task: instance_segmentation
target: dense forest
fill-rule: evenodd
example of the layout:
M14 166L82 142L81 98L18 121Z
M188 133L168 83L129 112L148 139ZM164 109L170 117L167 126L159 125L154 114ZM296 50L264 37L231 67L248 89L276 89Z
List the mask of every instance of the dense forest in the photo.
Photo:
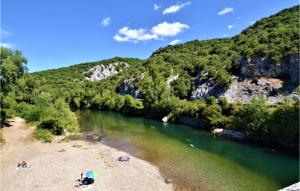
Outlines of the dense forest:
M232 76L240 73L239 59L243 57L248 58L255 56L262 56L269 57L273 64L284 64L283 60L292 54L299 52L299 5L285 10L272 16L262 19L232 38L206 40L202 41L197 40L177 45L164 47L156 51L146 61L134 58L122 58L118 57L97 62L85 63L68 67L33 73L27 73L26 60L20 52L1 47L0 69L1 75L1 125L5 123L6 118L13 116L20 116L37 126L35 136L51 143L52 135L59 135L67 131L74 132L78 130L78 123L70 108L90 108L100 110L116 111L128 115L149 117L159 119L167 115L172 122L181 117L187 117L196 118L202 121L200 128L212 129L218 127L238 130L244 132L249 138L269 144L288 147L299 150L299 123L298 119L299 111L299 102L289 99L276 105L268 106L263 98L254 98L250 104L238 103L228 103L226 99L222 97L218 100L212 96L205 100L190 100L190 95L194 88L193 83L200 76L201 82L212 78L219 87L225 87L232 83ZM91 68L98 65L105 65L119 62L125 62L129 64L128 68L119 72L118 74L99 81L91 81L86 79L84 74ZM138 100L129 94L119 94L125 82L133 89L139 92L140 96ZM177 79L168 84L167 79L175 74L179 74Z

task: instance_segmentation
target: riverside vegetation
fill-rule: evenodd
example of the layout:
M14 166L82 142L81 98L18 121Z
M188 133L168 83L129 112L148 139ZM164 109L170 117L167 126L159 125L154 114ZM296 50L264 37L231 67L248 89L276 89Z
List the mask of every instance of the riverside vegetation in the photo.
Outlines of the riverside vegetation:
M85 63L68 67L33 73L26 73L26 60L19 51L14 51L1 47L0 67L1 71L1 124L5 123L5 118L17 115L23 117L28 121L37 125L35 136L51 143L52 135L60 135L65 131L76 132L78 128L78 123L70 108L91 108L101 110L117 111L132 116L144 116L159 119L167 115L172 121L181 117L187 117L200 119L204 128L211 129L219 127L238 130L244 132L248 138L268 144L287 147L299 151L299 101L287 99L275 105L267 105L263 98L254 98L249 104L243 103L228 103L224 97L218 99L211 97L204 100L191 100L190 96L195 87L193 83L196 77L201 76L201 81L212 79L221 88L225 88L231 84L233 75L240 75L240 66L238 61L240 57L251 58L257 56L269 57L274 65L284 64L283 60L292 54L299 53L299 30L298 17L299 5L285 10L272 16L262 19L232 38L214 39L200 41L196 40L178 45L161 48L153 53L146 61L134 58L122 58L118 57L102 61ZM86 79L91 68L98 65L105 65L122 62L128 63L129 67L125 69L120 64L116 69L120 73L98 81L91 81ZM129 86L139 94L138 98L128 94L120 94L125 82L129 82ZM168 77L179 74L177 79L167 84ZM289 76L282 76L283 81L288 81Z

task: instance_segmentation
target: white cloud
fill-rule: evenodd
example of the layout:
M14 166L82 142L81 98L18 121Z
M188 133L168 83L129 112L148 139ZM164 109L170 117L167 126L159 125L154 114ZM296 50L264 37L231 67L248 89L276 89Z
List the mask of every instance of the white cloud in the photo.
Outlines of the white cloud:
M176 13L177 12L184 7L192 3L190 2L185 2L187 3L176 4L169 7L164 10L163 12L164 16L166 14Z
M154 34L146 33L146 30L141 28L142 29L130 29L130 28L126 26L120 29L119 28L118 34L115 35L114 38L117 41L122 42L126 41L129 42L133 42L137 43L139 41L149 40L153 39L157 39L158 37Z
M234 11L234 8L226 7L225 8L217 13L220 15L224 15Z
M156 11L161 8L161 6L156 4L156 2L153 6L154 10Z
M110 17L105 17L107 18L103 18L101 22L101 25L105 27L109 25L111 22L111 21Z
M172 41L168 44L170 45L174 45L177 44L181 42L182 41L177 39Z
M0 47L11 48L13 48L15 45L16 44L10 43L0 43Z
M174 36L181 32L185 29L188 29L189 27L188 25L180 23L181 22L167 23L169 22L164 22L152 27L152 33L157 34L159 36Z
M226 28L230 29L234 28L234 25L228 25L228 27Z
M236 18L240 20L242 18L240 16Z
M229 35L227 34L223 34L223 37L227 37Z
M113 37L115 41L124 42L132 42L136 43L140 41L152 40L170 36L174 36L181 32L185 29L188 29L189 27L188 25L180 23L181 22L167 23L169 22L164 22L152 27L150 31L146 31L148 30L142 28L138 29L130 29L129 27L125 26L123 28L119 29L118 33Z

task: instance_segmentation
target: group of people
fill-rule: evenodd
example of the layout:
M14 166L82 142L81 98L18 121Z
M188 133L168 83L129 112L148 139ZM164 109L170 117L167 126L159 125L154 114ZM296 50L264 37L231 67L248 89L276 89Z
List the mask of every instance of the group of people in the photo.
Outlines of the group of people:
M17 167L20 168L27 168L28 166L27 162L23 161L20 163L18 163Z
M117 160L121 162L129 162L130 158L129 156L120 156L120 158L119 156Z
M83 173L81 173L81 178L79 180L79 185L90 185L94 183L94 179L93 178L85 177L83 179Z

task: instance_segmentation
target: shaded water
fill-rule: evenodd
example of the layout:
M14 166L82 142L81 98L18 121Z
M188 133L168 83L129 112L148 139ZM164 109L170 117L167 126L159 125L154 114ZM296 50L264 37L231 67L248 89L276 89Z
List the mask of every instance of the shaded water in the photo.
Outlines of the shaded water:
M175 124L163 124L158 121L150 120L142 118L128 118L116 113L110 112L100 112L87 110L77 112L79 119L81 130L98 133L104 135L104 142L148 161L159 167L162 175L175 180L175 189L180 190L248 190L265 191L278 189L299 181L298 168L299 170L299 158L268 151L269 150L218 138L213 138L208 132L198 131L187 126Z

